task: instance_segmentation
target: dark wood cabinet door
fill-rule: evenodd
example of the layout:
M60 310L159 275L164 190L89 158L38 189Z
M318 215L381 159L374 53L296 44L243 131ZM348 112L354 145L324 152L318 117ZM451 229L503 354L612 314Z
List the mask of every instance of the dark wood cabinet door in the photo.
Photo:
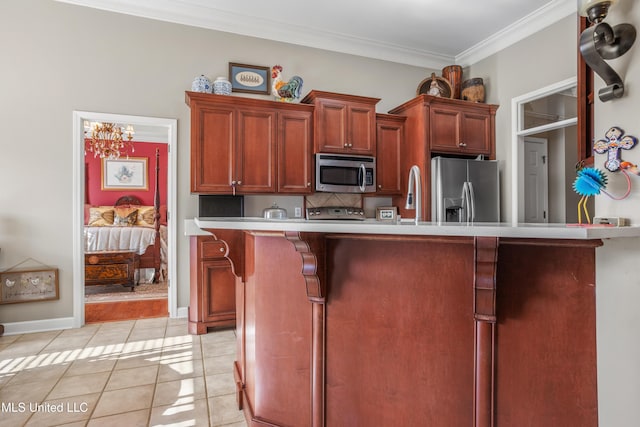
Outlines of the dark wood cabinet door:
M348 110L348 127L347 144L349 152L360 155L376 155L375 122L375 108L367 105L350 104Z
M202 297L200 301L203 315L202 321L209 322L230 319L235 319L235 277L232 272L230 264L227 259L220 259L201 262L202 276L203 280L202 287Z
M205 334L208 327L229 326L235 326L236 312L236 296L235 292L236 280L232 265L227 256L232 251L243 250L237 246L235 239L231 239L232 249L230 245L214 236L190 236L190 301L188 313L188 331L192 334ZM225 232L218 233L226 239L232 234Z
M489 156L491 153L491 128L489 115L482 113L478 113L464 112L461 118L461 150L475 154L483 154Z
M236 146L234 156L236 189L238 193L252 193L265 192L272 193L276 191L275 176L276 122L276 112L266 109L239 109L237 113L237 137L235 142Z
M205 106L200 105L192 107L191 118L191 192L224 194L232 192L233 168L234 133L234 108L226 106Z
M435 107L431 107L430 112L430 145L431 151L441 150L448 151L457 150L459 144L461 139L460 130L460 121L461 111L454 109Z
M277 192L282 193L306 194L312 192L313 161L312 146L312 112L296 112L290 111L278 113L278 185Z
M344 103L333 101L319 101L316 105L318 121L317 122L316 136L317 152L344 152L347 148L347 124L348 116L347 107Z
M377 145L376 170L377 194L384 195L397 195L401 194L402 190L401 184L402 180L400 172L401 170L401 156L400 154L404 140L404 125L405 117L378 114L376 122L377 123L376 142Z

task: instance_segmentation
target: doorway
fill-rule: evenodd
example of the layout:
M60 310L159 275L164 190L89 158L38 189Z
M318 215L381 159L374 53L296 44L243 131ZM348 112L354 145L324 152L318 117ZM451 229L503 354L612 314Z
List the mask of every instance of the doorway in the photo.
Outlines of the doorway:
M513 99L512 104L512 160L511 164L512 186L512 220L514 224L525 222L537 222L564 223L575 222L577 198L572 189L578 155L576 148L577 102L576 79L571 78ZM528 145L527 141L540 141L546 139L546 151L543 163L538 163L541 173L546 174L546 185L539 180L542 176L537 176L535 182L530 174L531 149L541 150L540 146Z
M524 220L528 223L548 223L548 217L548 142L546 138L524 137L524 162L523 166L525 202L524 206L525 212Z
M118 115L92 112L74 111L73 115L74 131L74 265L74 327L81 327L87 320L85 313L85 268L85 203L89 188L95 187L95 183L88 184L85 168L86 159L84 149L85 140L84 127L85 121L130 124L137 130L134 145L139 143L137 152L131 154L131 158L148 159L148 169L155 167L155 159L145 154L145 149L152 146L161 147L165 151L166 179L166 198L162 198L165 209L161 211L163 218L160 224L165 224L162 232L165 243L163 258L166 263L161 279L166 287L166 300L154 303L163 305L164 314L168 313L170 317L176 317L177 313L176 264L175 260L176 230L175 220L171 217L171 212L175 212L176 200L176 159L171 146L175 147L177 134L176 120L171 119ZM144 317L139 310L151 305L143 300L141 305L137 308L130 304L128 309L135 311L127 316L133 318ZM144 299L141 292L140 297L134 299L128 289L123 289L125 293L117 291L126 299L138 302ZM141 270L136 273L136 282L147 282L148 270ZM100 167L94 164L90 170L95 174L95 169ZM155 177L153 172L144 175ZM152 187L155 183L149 182L147 186ZM116 318L112 320L124 320Z

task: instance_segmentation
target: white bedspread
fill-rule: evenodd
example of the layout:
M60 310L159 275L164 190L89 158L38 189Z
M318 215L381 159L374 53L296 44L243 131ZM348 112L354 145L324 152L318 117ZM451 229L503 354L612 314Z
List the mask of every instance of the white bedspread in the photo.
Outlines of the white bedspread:
M154 244L155 238L155 229L146 227L125 227L109 226L95 227L87 226L84 228L85 252L116 250L121 250L134 251L141 255L145 252L148 246Z

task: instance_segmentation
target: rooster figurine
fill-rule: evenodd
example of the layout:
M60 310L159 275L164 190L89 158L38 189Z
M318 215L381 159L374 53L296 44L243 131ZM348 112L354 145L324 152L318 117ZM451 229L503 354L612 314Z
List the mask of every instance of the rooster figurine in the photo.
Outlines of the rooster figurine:
M281 75L283 67L279 65L272 66L272 91L276 100L284 102L291 102L300 97L303 83L303 79L298 76L293 76L288 82L284 82Z

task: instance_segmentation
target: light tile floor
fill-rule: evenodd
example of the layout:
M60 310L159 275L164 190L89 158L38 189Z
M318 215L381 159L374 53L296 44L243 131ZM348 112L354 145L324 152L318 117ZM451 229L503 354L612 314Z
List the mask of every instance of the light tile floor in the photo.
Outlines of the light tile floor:
M198 336L188 334L186 319L157 318L140 320L92 324L76 329L0 337L0 427L35 426L160 426L211 426L246 427L242 412L237 410L233 372L233 362L235 358L235 333L231 330L218 331Z

